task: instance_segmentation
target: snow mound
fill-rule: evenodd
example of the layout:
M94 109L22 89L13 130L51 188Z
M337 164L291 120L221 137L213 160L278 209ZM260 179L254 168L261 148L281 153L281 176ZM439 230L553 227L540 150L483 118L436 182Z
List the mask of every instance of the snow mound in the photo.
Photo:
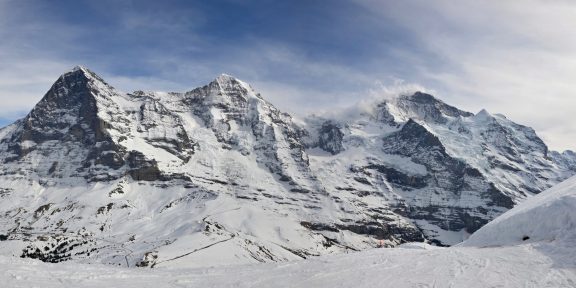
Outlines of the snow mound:
M497 218L473 234L467 241L463 242L460 246L501 246L544 241L567 244L576 244L576 176L575 176L531 198Z

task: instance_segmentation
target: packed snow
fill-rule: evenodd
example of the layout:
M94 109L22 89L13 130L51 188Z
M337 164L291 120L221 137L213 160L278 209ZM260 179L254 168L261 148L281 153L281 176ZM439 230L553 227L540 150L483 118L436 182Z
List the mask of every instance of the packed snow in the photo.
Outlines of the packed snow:
M69 263L49 264L27 259L0 257L1 281L7 287L101 287L305 287L471 287L574 287L576 283L576 273L575 266L534 249L531 245L493 248L453 248L423 249L419 247L383 249L376 249L349 254L326 256L293 262L267 264L229 266L189 269L129 269L98 265L80 265ZM575 252L564 250L574 256Z

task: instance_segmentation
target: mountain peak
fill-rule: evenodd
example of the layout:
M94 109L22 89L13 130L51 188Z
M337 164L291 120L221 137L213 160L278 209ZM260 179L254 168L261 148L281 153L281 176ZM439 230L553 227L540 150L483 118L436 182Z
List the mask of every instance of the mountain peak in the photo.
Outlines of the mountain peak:
M492 119L493 119L492 113L491 115L486 109L483 109L477 113L474 117L476 119L480 121L488 121Z
M74 78L78 78L79 76L87 79L88 80L96 81L102 83L106 86L109 86L102 78L92 71L84 66L80 65L77 65L70 70L61 75L60 79L70 76Z
M430 104L434 103L441 102L440 100L429 94L422 92L418 91L408 97L409 98L413 101L419 103L426 104Z
M75 68L74 66L70 72L77 72L81 71L84 72L88 69L81 65L76 65Z
M485 109L480 110L476 115L479 116L491 116L491 114Z
M94 73L85 67L80 65L78 65L76 66L62 74L61 77L65 77L73 75L81 76L85 76L86 78L91 77L96 74Z
M223 89L226 90L232 89L240 87L243 88L248 91L252 90L248 84L230 75L222 73L212 82L215 83Z
M242 98L244 102L249 98L257 97L255 98L262 98L258 95L257 95L253 88L247 83L227 74L221 74L213 80L208 86L216 92L214 95L219 95L215 98L219 99L218 102L223 101L222 96L226 96L223 98Z
M237 80L236 78L230 75L225 73L222 73L218 76L217 76L215 80L220 81L228 81Z
M71 70L61 75L55 82L49 90L40 101L26 117L26 129L38 131L38 133L44 135L41 139L51 139L60 137L63 132L78 123L83 119L88 119L95 116L98 112L97 102L104 101L106 107L110 106L110 99L115 93L114 88L110 86L96 74L82 66L76 66Z
M438 123L446 123L450 117L469 117L475 115L473 114L449 105L429 94L422 92L414 92L416 93L402 95L390 101L386 101L387 105L382 105L378 106L381 107L378 118L393 122L404 122L411 118Z

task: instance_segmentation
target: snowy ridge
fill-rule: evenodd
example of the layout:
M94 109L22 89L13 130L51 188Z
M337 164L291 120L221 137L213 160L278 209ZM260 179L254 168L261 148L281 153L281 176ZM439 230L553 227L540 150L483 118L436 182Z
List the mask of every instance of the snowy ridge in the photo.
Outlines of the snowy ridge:
M475 233L460 246L499 246L538 242L551 242L555 244L568 245L572 247L576 246L576 201L576 177L573 177L529 199L492 221Z
M405 242L426 241L444 245L454 245L522 200L574 174L574 153L551 153L531 129L486 112L475 115L448 105L427 94L419 93L380 103L370 112L353 119L330 119L314 116L298 122L269 103L246 83L227 75L221 75L209 84L184 93L136 92L126 94L118 91L88 69L79 66L61 76L43 98L25 118L0 130L0 239L5 239L0 254L35 258L48 262L72 260L85 263L103 263L132 267L192 267L221 264L285 261L383 246L392 247Z

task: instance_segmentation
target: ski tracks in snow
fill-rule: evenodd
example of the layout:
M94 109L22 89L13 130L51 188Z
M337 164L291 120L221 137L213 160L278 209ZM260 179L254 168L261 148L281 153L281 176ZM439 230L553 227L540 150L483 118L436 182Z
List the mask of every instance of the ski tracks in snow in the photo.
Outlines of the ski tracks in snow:
M557 268L553 259L525 245L518 246L485 248L459 247L440 249L408 249L404 248L384 249L376 249L355 253L327 256L286 263L275 263L187 269L158 268L128 269L97 265L81 265L70 263L49 264L27 259L0 257L1 280L9 287L30 287L41 283L43 287L100 287L104 286L125 287L307 287L427 287L576 287L576 267Z

